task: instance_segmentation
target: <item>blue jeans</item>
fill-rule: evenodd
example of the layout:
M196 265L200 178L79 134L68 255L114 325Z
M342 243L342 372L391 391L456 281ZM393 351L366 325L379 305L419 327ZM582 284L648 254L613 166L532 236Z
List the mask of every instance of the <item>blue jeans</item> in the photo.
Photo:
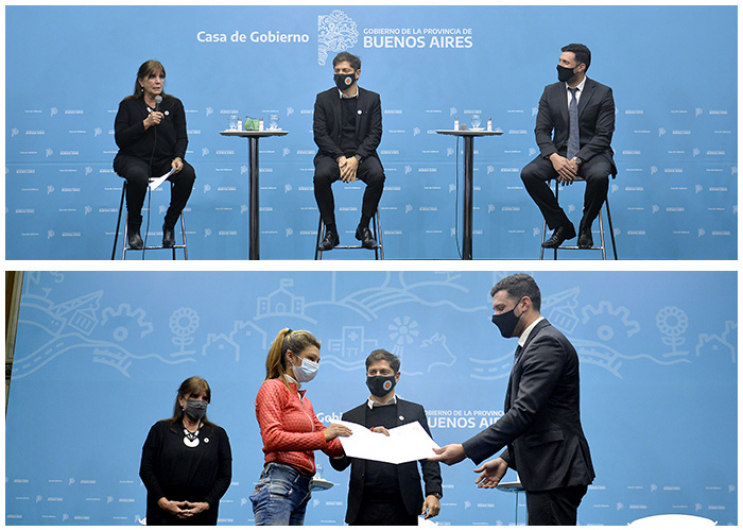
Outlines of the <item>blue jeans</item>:
M275 525L288 526L303 525L307 504L311 496L310 489L311 477L302 474L291 466L278 463L268 463L265 467L263 472L254 492L250 497L252 503L256 526L270 526Z

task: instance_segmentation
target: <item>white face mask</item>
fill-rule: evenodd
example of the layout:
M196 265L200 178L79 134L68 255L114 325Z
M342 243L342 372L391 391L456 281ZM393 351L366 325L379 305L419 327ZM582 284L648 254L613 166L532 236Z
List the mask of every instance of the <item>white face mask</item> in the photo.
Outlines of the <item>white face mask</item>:
M299 358L302 362L301 366L292 365L294 377L298 382L302 383L311 381L315 376L319 368L319 364L304 358Z

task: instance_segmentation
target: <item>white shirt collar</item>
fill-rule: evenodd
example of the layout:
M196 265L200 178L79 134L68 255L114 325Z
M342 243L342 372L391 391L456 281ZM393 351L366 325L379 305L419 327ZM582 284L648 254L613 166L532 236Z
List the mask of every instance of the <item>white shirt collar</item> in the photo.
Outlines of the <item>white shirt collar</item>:
M357 90L355 95L353 96L346 96L339 88L338 90L340 98L341 99L351 99L358 98L359 96L359 88L357 85Z
M371 409L375 408L376 407L380 407L392 405L397 403L397 394L394 394L392 398L387 402L386 403L382 403L372 400L371 395L368 399L367 402L367 406Z
M584 77L581 83L580 83L575 87L570 87L566 81L565 84L566 90L570 88L577 88L578 90L578 94L582 94L587 80L589 78L585 77Z
M540 315L531 325L526 328L519 338L518 345L523 348L530 335L534 328L540 321L544 320L544 317Z

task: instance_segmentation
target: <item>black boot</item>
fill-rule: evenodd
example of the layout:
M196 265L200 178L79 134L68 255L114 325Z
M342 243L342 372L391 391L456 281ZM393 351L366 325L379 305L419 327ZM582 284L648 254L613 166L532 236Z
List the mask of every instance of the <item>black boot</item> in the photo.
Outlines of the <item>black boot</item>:
M163 236L162 243L163 247L167 248L171 248L175 245L174 234L174 226L169 226L166 222L163 226Z
M163 227L163 239L162 243L164 248L171 248L175 245L174 232L174 228L181 213L174 210L176 209L171 205L165 215Z
M142 216L140 215L132 219L133 216L129 216L127 221L128 243L130 249L137 250L141 250L144 245L142 238L140 234L140 229L142 221Z

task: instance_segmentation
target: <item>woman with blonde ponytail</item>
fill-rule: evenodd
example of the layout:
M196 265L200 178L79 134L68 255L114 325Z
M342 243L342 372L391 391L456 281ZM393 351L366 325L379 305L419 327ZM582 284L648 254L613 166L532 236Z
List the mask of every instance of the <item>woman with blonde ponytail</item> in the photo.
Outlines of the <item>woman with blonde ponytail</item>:
M325 427L316 415L301 385L312 380L318 371L320 359L320 343L309 331L284 329L279 332L270 349L266 361L266 378L260 389L256 399L256 413L264 446L265 466L255 490L251 497L256 525L303 525L307 504L311 496L310 485L315 472L314 451L319 449L331 457L345 454L337 436L349 436L352 432L343 425L335 424Z

